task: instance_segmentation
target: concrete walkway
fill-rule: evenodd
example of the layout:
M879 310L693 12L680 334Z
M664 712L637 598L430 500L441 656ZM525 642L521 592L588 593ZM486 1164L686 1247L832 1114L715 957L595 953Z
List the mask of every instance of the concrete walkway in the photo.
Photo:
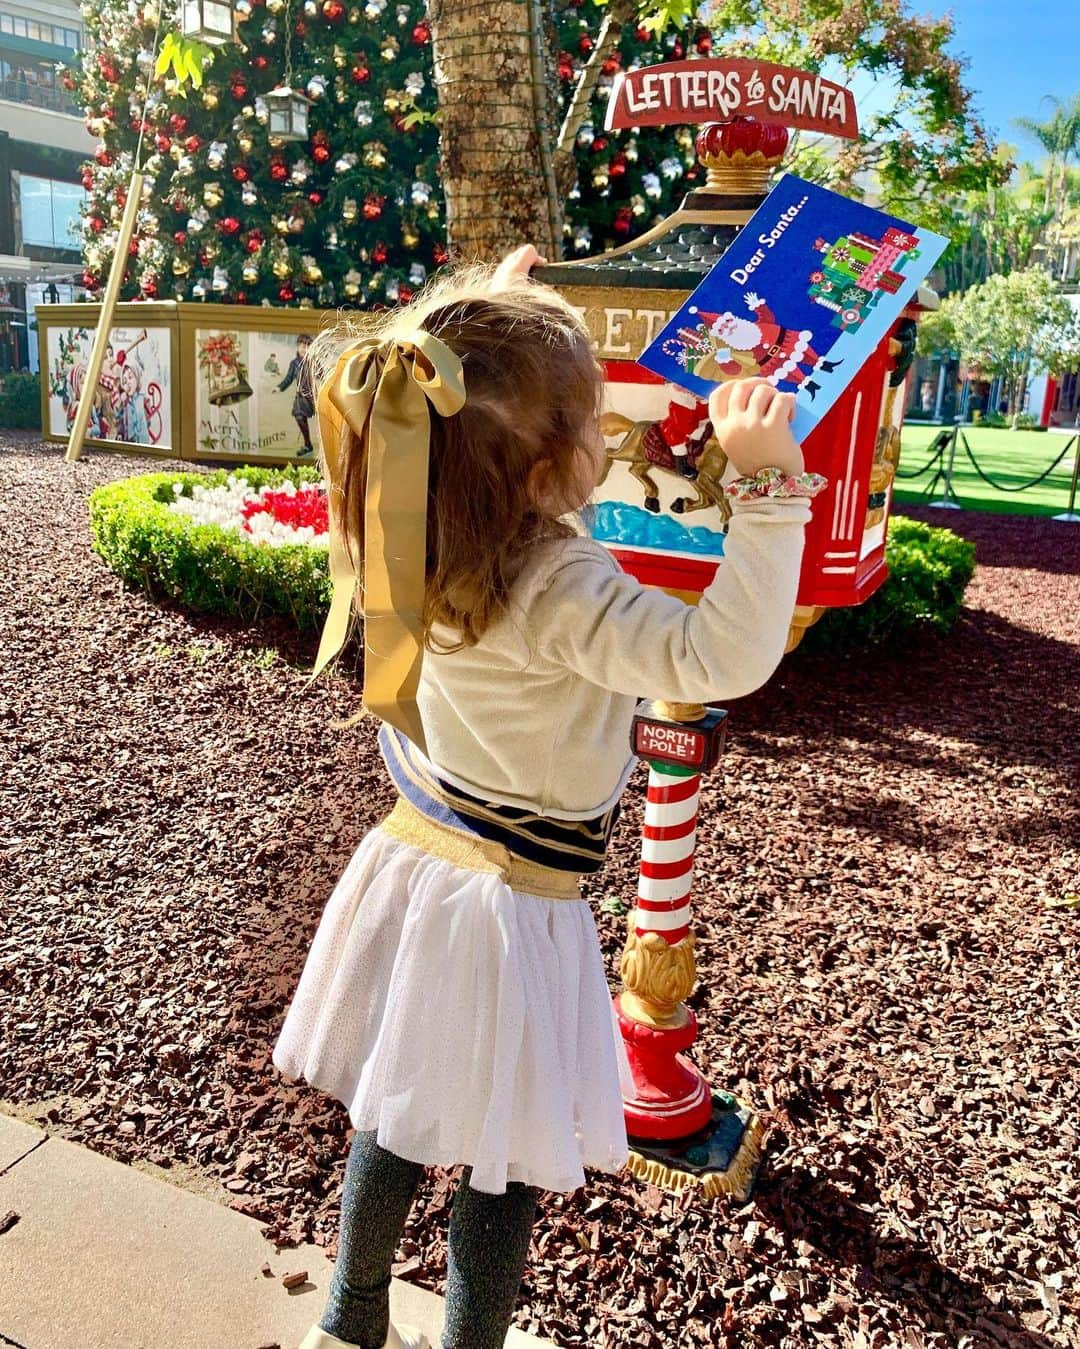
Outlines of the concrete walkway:
M0 1346L39 1349L294 1349L322 1310L332 1266L318 1247L310 1246L276 1252L262 1237L258 1223L226 1207L0 1114ZM419 1326L437 1347L443 1319L442 1298L396 1280L390 1293L394 1319ZM549 1343L512 1329L505 1349L533 1349ZM306 1270L307 1279L287 1289L281 1279Z

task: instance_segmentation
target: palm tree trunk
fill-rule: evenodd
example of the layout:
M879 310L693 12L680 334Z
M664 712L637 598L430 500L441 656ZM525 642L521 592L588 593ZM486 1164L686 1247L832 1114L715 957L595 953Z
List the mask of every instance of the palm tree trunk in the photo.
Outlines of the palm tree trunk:
M493 260L515 245L531 241L550 260L560 257L562 233L561 204L555 188L553 158L556 131L555 82L549 71L551 47L539 0L432 0L430 7L435 78L440 103L441 173L446 203L449 244L453 258Z

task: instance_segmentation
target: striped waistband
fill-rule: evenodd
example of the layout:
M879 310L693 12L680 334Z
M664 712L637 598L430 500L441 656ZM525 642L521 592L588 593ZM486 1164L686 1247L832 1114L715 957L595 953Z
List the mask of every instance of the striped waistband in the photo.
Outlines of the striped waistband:
M498 876L513 890L551 900L577 900L581 899L579 875L563 870L546 867L515 855L502 845L462 830L458 830L430 819L403 797L399 797L389 816L381 823L381 829L400 841L459 867Z
M604 814L584 820L565 820L477 798L434 775L426 764L420 762L411 743L401 733L384 723L379 734L380 751L399 796L429 820L450 830L503 846L507 853L543 868L578 875L596 872L602 867L607 845L619 813L617 804Z

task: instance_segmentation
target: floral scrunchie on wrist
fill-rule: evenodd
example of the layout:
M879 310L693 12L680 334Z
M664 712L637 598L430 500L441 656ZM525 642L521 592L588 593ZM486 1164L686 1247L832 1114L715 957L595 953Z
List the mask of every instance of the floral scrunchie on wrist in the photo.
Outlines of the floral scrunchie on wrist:
M765 497L815 497L828 486L828 479L821 474L809 472L790 476L774 466L759 469L754 475L741 477L726 485L724 490L727 495L738 501L747 501Z

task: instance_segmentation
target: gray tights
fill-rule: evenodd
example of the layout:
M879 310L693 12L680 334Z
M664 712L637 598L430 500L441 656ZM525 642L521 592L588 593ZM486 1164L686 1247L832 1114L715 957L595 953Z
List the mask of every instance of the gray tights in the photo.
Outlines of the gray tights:
M339 1251L321 1329L363 1349L382 1349L388 1333L390 1271L396 1247L425 1167L402 1159L377 1145L375 1132L356 1133L351 1146L343 1186ZM467 1167L455 1193L448 1235L449 1264L443 1349L500 1349L511 1319L525 1265L539 1191L511 1182L504 1195L494 1196L471 1190Z

